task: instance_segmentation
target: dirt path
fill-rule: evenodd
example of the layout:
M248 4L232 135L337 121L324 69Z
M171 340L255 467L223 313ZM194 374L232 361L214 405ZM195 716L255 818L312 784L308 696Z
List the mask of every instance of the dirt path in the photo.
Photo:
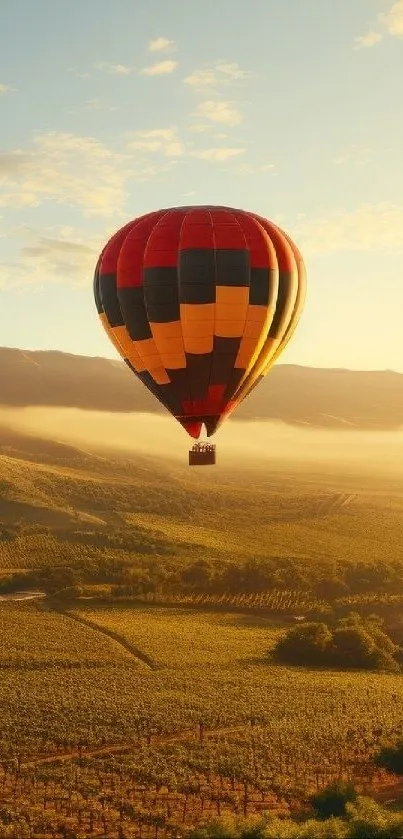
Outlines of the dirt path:
M163 745L171 743L173 744L186 741L207 739L213 737L218 737L226 734L239 733L251 727L247 725L230 727L224 727L213 729L206 729L201 732L196 728L191 729L168 735L152 736L148 741L146 737L124 744L120 743L91 749L76 749L65 753L49 755L50 754L31 756L33 757L21 763L22 768L50 763L65 762L81 758L95 757L105 755L122 753L141 749L145 747Z
M125 744L119 743L90 749L82 748L59 754L42 754L34 755L29 759L21 762L20 769L27 769L37 766L58 763L65 763L74 760L116 754L116 755L162 745L193 741L201 741L230 734L242 733L246 730L251 730L251 726L246 724L238 726L221 727L213 729L203 729L202 731L197 727L168 735L155 735L149 738L144 737ZM379 803L388 806L401 805L403 800L403 778L397 777L395 781L375 785L365 793ZM253 730L260 730L263 726L255 726Z
M401 802L403 798L403 778L397 777L395 781L387 784L375 787L371 793L373 798L380 803L388 805L393 805L394 803Z
M151 670L155 670L159 669L158 665L146 654L115 632L99 625L89 619L68 610L60 609L55 609L58 613L103 635L109 638L130 654L144 665Z

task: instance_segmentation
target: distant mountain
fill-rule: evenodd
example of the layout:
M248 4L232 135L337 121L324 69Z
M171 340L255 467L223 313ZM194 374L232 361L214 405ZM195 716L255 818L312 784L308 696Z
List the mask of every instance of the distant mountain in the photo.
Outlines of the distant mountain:
M403 375L392 371L363 372L338 369L325 369L288 365L278 365L237 410L235 417L239 419L277 419L293 425L300 424L322 427L392 430L403 426ZM0 348L0 405L12 407L35 406L72 407L88 410L119 412L149 412L166 413L162 407L130 372L122 362L96 357L87 357L52 351L25 351L18 349Z

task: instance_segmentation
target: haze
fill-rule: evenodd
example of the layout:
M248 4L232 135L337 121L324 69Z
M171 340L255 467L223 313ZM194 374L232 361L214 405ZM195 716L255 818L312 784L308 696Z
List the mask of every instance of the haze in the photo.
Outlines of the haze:
M244 422L232 420L227 422L214 438L219 450L219 464L229 465L236 459L265 465L296 464L336 468L348 474L361 473L397 476L403 475L403 432L385 432L339 431L309 428L297 428L280 423L264 421ZM74 445L92 452L113 451L169 458L185 463L191 441L173 420L149 414L115 414L66 408L29 408L19 409L0 408L0 427L27 435Z

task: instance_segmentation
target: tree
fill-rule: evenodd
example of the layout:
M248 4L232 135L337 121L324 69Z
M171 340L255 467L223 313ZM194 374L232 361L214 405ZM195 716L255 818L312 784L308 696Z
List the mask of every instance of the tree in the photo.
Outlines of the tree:
M213 571L211 564L206 560L201 559L201 560L196 561L183 569L181 576L182 581L185 585L198 590L204 590L208 589L211 582Z
M356 801L357 795L354 784L337 781L310 797L310 802L315 811L316 815L321 819L327 819L333 817L345 817L346 813L346 805Z
M347 839L400 839L403 835L403 818L401 812L391 812L386 808L369 798L361 797L354 803L348 803L346 807L347 813L347 820L349 831L347 835Z
M84 594L84 590L81 586L77 585L73 585L64 588L54 593L53 597L54 596L57 600L68 603L69 602L73 602Z
M372 661L372 657L375 651L375 645L369 633L362 626L352 626L340 627L335 630L333 634L334 656L335 663L342 667L356 669L365 668Z
M390 772L397 775L403 775L403 740L400 740L393 745L385 745L374 758L374 762L377 767L385 769Z
M336 576L328 576L324 579L320 579L316 584L314 588L315 594L321 599L328 601L332 601L342 597L348 594L348 587L343 580Z
M326 655L331 647L332 641L332 634L328 627L323 623L308 623L292 628L277 644L273 655L276 660L283 663L305 665L318 665L326 663Z
M299 625L290 630L276 645L273 656L276 661L283 663L306 666L327 666L345 669L363 669L399 671L399 666L394 657L399 648L391 640L383 630L381 621L373 616L364 620L359 615L353 614L345 618L341 619L332 631L327 625L321 622L313 622Z
M349 616L341 620L333 635L335 662L338 666L357 669L366 668L397 671L399 668L394 658L399 648L394 644L382 628L383 624L382 620L375 616L364 619L358 614L353 613Z

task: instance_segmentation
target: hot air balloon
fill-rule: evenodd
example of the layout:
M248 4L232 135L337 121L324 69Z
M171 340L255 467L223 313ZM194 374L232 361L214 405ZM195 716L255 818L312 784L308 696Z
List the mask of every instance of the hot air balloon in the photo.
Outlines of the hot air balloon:
M209 438L269 371L290 339L299 320L305 298L306 276L302 255L287 234L271 222L253 213L222 206L191 206L162 209L131 220L111 238L100 255L94 276L94 296L99 317L111 341L130 369L195 440L199 439L203 425ZM191 465L215 463L215 445L196 443L188 455Z

